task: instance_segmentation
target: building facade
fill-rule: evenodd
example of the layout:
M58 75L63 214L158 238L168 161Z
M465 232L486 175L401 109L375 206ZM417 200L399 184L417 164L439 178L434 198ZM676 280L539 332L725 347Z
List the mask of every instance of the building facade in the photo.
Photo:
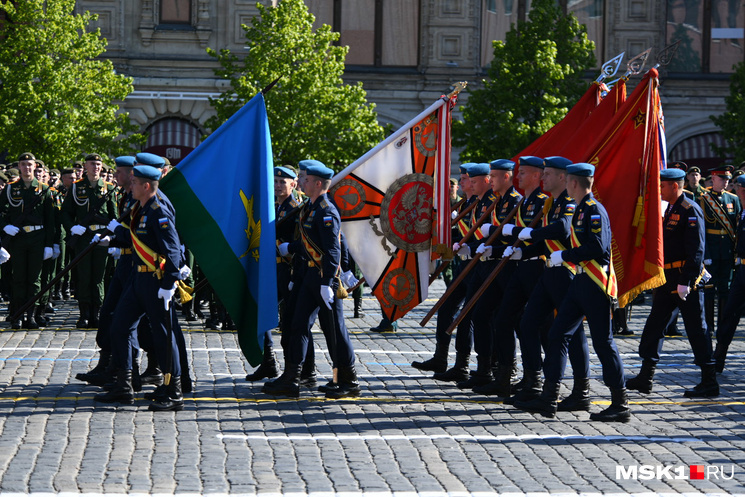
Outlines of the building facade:
M344 78L350 83L362 81L370 102L375 102L380 124L402 125L435 100L455 81L468 81L471 88L478 87L491 60L492 40L502 40L512 24L528 15L531 0L306 0L306 4L316 17L316 24L328 24L341 33L341 44L350 46ZM208 131L203 125L214 112L207 100L228 89L226 82L215 77L216 61L206 53L206 48L227 48L239 55L244 47L243 28L258 12L255 0L78 0L76 9L98 14L97 26L109 43L105 56L112 60L118 72L134 77L135 90L121 105L148 136L147 150L166 156L175 164L194 148ZM682 40L674 61L660 69L669 158L712 167L727 159L715 156L708 144L721 144L721 137L709 116L723 113L733 64L743 61L745 1L741 0L561 0L560 4L587 25L589 37L595 42L598 64L624 51L630 57L652 47L651 59L673 40ZM628 82L631 91L638 77ZM459 102L468 100L465 92Z

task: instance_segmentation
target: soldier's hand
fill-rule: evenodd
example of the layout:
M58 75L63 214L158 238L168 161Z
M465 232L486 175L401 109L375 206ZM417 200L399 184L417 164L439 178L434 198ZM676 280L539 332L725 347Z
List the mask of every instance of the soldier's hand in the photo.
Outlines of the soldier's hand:
M493 250L492 246L487 246L483 243L482 242L476 250L476 254L478 254L481 256L482 260L486 260L491 258L493 251Z
M331 305L334 300L334 292L332 288L326 285L322 285L320 290L320 294L323 301L328 309L331 310Z
M96 233L92 239L90 244L97 243L101 246L105 247L109 246L111 240L109 236L103 236L103 238L100 234Z
M4 248L0 247L0 264L2 264L8 261L11 257L9 252Z
M456 243L453 244L452 248L453 252L457 253L459 250L461 246L460 244L456 242Z
M179 270L179 278L180 280L184 280L188 278L189 277L191 273L191 268L187 265L183 265Z
M122 225L116 219L112 219L107 226L107 230L111 231L112 233L115 232L116 228L117 228Z
M52 258L53 254L53 248L51 247L44 247L43 254L43 260L47 260Z
M14 236L21 230L17 227L9 224L4 227L3 230L6 233L10 236Z
M512 260L521 260L522 256L522 249L518 247L519 248L514 248L514 249L509 258Z
M289 244L290 243L286 242L285 243L281 243L278 247L279 252L280 256L284 257L290 254L288 248Z
M480 233L485 237L488 237L490 233L492 226L490 223L484 223L479 229Z
M514 228L515 228L515 224L504 224L502 228L502 234L507 236L511 236Z
M691 292L691 288L689 286L685 285L678 285L677 288L677 292L681 300L685 301L687 297L690 293Z
M531 238L532 228L524 228L519 232L518 237L519 240L530 240Z
M709 266L710 264L711 266L713 262L712 259L704 259L704 265Z
M355 277L352 271L347 271L343 273L342 274L340 278L345 287L350 288L354 286L358 283L359 280Z
M71 234L79 236L82 235L87 231L87 228L81 225L74 225L70 230Z
M469 246L467 245L462 245L464 246L460 246L456 253L463 259L469 259L471 256L471 250Z
M164 299L164 306L166 310L170 310L170 303L172 299L176 292L176 283L171 289L159 288L157 294L158 298Z
M53 254L52 258L54 259L58 258L61 254L61 249L59 244L53 244Z
M503 252L502 257L505 258L510 258L513 254L515 250L514 247L510 246L507 246Z
M121 256L121 251L119 248L115 247L110 247L108 250L108 254L116 260L118 260Z
M457 218L458 214L459 213L455 210L454 209L451 213L451 219L453 220Z
M562 251L555 251L551 253L550 258L552 265L557 266L564 262L563 258L562 257Z

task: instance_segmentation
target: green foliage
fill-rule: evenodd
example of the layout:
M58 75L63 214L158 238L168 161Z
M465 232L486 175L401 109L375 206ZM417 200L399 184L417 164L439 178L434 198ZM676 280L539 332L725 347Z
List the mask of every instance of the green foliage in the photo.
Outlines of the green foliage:
M587 89L587 83L581 79L585 71L595 66L594 43L587 38L586 27L579 24L574 15L564 16L554 0L535 0L527 22L520 22L507 33L505 42L494 40L494 59L480 88L470 93L466 106L462 107L464 121L453 122L453 145L466 147L460 155L461 161L486 161L514 156L561 120Z
M221 68L215 71L217 76L230 81L231 90L210 101L218 115L206 123L213 131L267 85L279 77L277 85L265 95L275 161L279 163L296 164L300 160L314 158L338 169L352 162L384 138L383 128L378 124L373 104L367 103L362 84L348 85L343 83L344 62L348 48L332 45L340 38L327 24L313 31L314 17L301 0L284 0L275 7L268 7L258 3L260 14L252 20L252 26L244 26L247 48L245 56L239 56L226 49L218 51L209 48L207 52L219 61Z
M720 128L723 136L727 142L727 146L723 147L712 145L713 150L722 157L732 158L732 163L736 166L745 160L745 63L741 62L734 66L734 72L731 77L730 88L730 95L725 98L726 112L719 116L710 116L711 120Z
M8 17L0 32L0 151L8 151L10 161L25 151L31 151L48 165L62 167L86 153L94 152L111 157L131 150L131 145L142 140L141 135L122 136L137 129L130 123L128 114L117 112L119 108L113 101L122 100L133 90L131 78L116 74L110 61L96 58L105 51L106 43L99 30L91 33L85 29L95 16L89 13L74 15L75 0L24 0L19 2L4 1L0 3L0 14L5 13Z

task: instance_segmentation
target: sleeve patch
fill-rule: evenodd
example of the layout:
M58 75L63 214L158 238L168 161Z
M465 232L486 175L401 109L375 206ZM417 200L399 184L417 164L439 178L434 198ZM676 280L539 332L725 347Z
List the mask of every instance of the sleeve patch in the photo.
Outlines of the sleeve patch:
M698 218L694 216L688 218L689 226L696 226L698 222Z
M333 221L333 217L331 216L324 216L323 221L325 225L327 227L332 225Z
M168 228L170 223L169 222L168 218L164 217L163 218L159 218L158 222L161 228L162 229L166 229Z
M601 216L599 215L591 215L591 223L593 226L597 226L601 224Z

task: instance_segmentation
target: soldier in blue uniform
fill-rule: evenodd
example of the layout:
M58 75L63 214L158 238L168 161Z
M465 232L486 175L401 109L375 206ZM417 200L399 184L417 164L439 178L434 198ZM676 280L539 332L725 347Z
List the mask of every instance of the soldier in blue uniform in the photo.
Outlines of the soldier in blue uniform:
M299 384L302 366L305 361L313 323L317 312L327 313L333 323L333 336L326 337L332 361L336 374L331 386L325 389L326 398L356 397L361 393L354 366L355 361L354 352L344 321L342 299L337 297L342 262L341 233L341 221L339 213L327 194L333 171L318 160L301 161L305 168L303 191L310 199L300 218L300 239L280 244L279 252L282 257L292 254L304 253L307 257L307 271L302 280L297 282L300 286L292 323L286 338L285 357L285 370L279 378L265 383L261 392L273 395L299 396Z
M147 316L153 333L154 346L160 369L170 377L170 381L155 398L149 409L155 411L178 411L183 409L180 353L172 327L173 315L172 302L180 275L181 245L175 226L175 214L170 203L158 190L161 171L155 167L139 164L133 168L131 188L132 196L137 202L131 213L129 224L134 252L133 262L135 270L130 283L123 293L112 320L111 334L113 359L117 372L117 382L115 387L107 393L97 395L94 400L101 402L133 403L134 397L132 382L133 349L136 342L137 326L143 316Z
M422 371L430 371L435 372L433 378L442 381L464 381L468 379L468 366L472 345L473 325L470 318L464 318L458 326L455 343L456 359L454 366L448 370L448 352L452 336L446 333L458 310L464 302L467 285L464 280L443 303L437 314L434 356L428 360L412 362L412 367ZM468 176L468 169L474 163L465 163L460 166L461 178L464 194L467 198L456 215L468 209L474 202L478 201L478 196L473 194L470 180ZM460 241L470 228L471 216L467 215L453 227L452 236L454 241ZM460 258L454 258L450 265L456 264L453 270L453 278L458 278L463 266L456 263Z
M516 407L524 411L539 413L548 417L555 417L560 386L566 363L568 345L572 337L576 333L583 318L587 318L594 349L602 365L604 382L611 390L611 405L601 412L591 414L590 420L628 422L630 418L622 362L613 338L611 320L612 300L617 291L611 257L611 230L608 216L604 207L595 200L592 194L592 185L595 167L591 164L581 163L567 166L567 193L579 202L572 218L571 249L553 251L549 259L555 266L566 261L577 266L578 274L572 281L549 332L544 369L545 379L541 395L533 400L515 403Z
M496 227L503 222L522 197L512 186L512 171L514 167L508 161L495 164L474 164L469 170L474 192L480 197L479 204L472 212L474 224L490 206L496 202L489 225L480 227L475 233L474 237L465 244L454 246L454 250L463 257L470 258ZM486 289L473 308L471 318L474 329L474 349L477 355L477 368L468 379L457 384L458 388L467 389L490 383L494 378L494 326L492 320L495 313L496 303L500 302L507 283L515 267L515 263L510 263ZM479 262L469 276L467 283L466 302L470 301L479 290L497 265L497 261L494 257L499 257L506 246L500 238L492 248L492 254L477 254Z
M663 221L664 264L666 283L654 290L652 306L643 331L638 351L643 362L639 374L625 383L628 389L648 393L652 392L654 372L659 361L664 339L664 331L673 316L673 311L679 308L694 356L694 361L702 370L702 382L684 393L685 397L706 397L719 395L712 353L710 332L705 323L703 304L703 295L698 286L703 274L704 240L703 213L698 205L683 194L684 171L677 169L666 169L661 171L661 198L669 203Z
M711 275L711 287L707 285L704 292L705 300L705 314L709 330L715 329L714 316L715 302L718 309L718 321L720 321L726 304L733 269L735 236L737 223L741 210L740 200L734 195L725 190L732 177L733 166L727 165L712 169L712 189L704 192L699 199L699 203L704 213L704 218L706 225L706 237L704 261L708 271Z
M724 369L727 352L732 341L745 305L745 209L739 215L735 249L735 275L731 285L726 307L724 309L721 323L716 333L717 342L714 354L716 372L722 373ZM745 175L740 175L736 181L736 191L741 203L745 201Z

